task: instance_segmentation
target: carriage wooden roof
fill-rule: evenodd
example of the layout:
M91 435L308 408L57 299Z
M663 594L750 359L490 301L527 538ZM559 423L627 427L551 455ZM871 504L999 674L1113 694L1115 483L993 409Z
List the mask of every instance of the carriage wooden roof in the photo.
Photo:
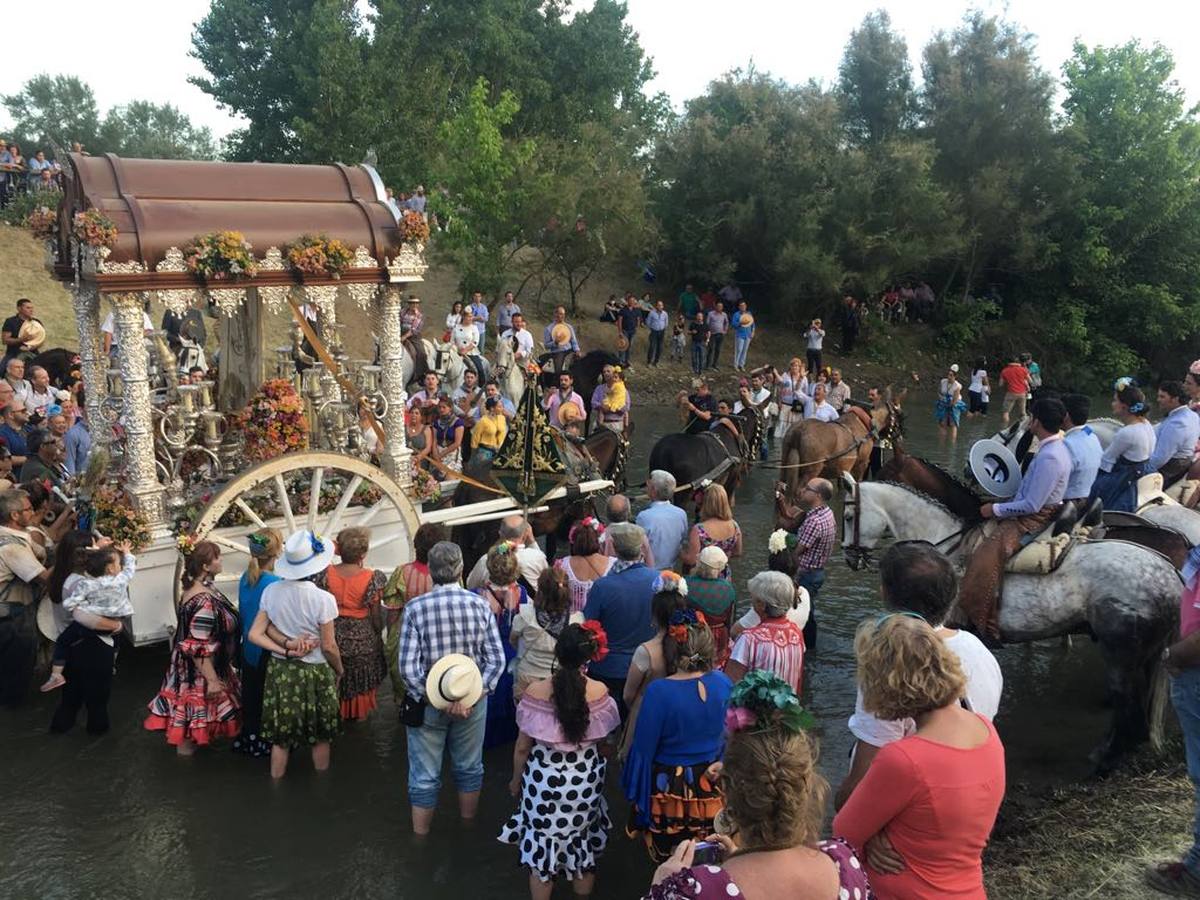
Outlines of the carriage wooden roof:
M384 185L371 166L319 165L128 159L110 154L91 156L71 153L60 225L60 246L65 246L66 230L74 213L95 207L115 222L119 235L105 265L121 270L144 267L144 274L102 275L100 281L130 281L123 289L167 288L195 282L188 274L153 272L171 247L183 248L196 236L217 231L240 231L253 247L254 255L261 258L270 247L282 248L303 234L318 233L342 240L352 250L362 245L381 265L399 253L400 241L396 219L386 200ZM386 281L386 270L345 272L344 281ZM260 272L256 284L286 283L294 280L290 272ZM58 266L59 275L73 276L70 264ZM59 260L68 260L69 254L60 252Z

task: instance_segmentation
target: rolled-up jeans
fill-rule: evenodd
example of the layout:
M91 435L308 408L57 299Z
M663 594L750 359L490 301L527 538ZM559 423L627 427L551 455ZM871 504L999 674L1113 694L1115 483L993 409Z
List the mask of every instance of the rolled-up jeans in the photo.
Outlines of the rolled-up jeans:
M745 368L751 337L742 337L735 334L734 359L734 366L737 368Z
M1171 679L1170 695L1183 734L1188 773L1194 787L1195 801L1193 828L1193 844L1183 857L1183 864L1193 876L1200 878L1200 666L1184 670Z
M469 793L481 790L483 775L482 753L487 711L488 699L485 695L475 706L467 719L457 719L431 706L426 707L422 726L418 728L407 727L407 745L409 761L409 779L408 790L410 802L413 806L431 809L436 807L441 785L441 778L445 747L449 746L453 775L458 793Z

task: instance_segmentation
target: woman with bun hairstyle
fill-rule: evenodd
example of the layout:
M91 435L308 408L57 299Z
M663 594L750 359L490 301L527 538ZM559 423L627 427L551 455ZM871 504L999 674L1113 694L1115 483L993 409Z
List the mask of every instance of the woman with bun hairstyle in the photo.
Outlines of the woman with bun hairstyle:
M622 775L623 792L632 805L628 835L641 836L653 861L660 862L668 858L681 840L700 839L711 832L713 819L723 804L722 791L709 774L709 767L720 759L723 744L725 707L732 685L725 673L712 670L716 646L703 614L686 606L671 613L663 648L668 675L651 683L645 690Z
M150 713L144 724L147 730L165 732L168 744L175 746L179 755L191 755L197 746L204 746L221 737L231 737L239 733L241 715L240 680L235 666L238 661L241 630L238 612L224 595L213 586L213 578L223 570L218 544L201 540L186 558L182 580L183 592L177 612L178 625L168 667L157 695L149 704Z
M782 896L779 885L788 884L787 897L827 900L855 897L865 900L872 896L864 869L849 846L841 840L819 840L829 786L817 770L817 747L806 731L812 721L787 683L767 671L759 670L747 674L731 691L726 719L728 735L720 776L726 805L715 823L717 832L706 839L720 845L718 865L696 865L694 840L683 841L656 872L648 900L689 900L708 897L744 897L748 900L771 900Z
M1101 457L1100 469L1093 484L1091 497L1101 499L1105 510L1133 512L1137 506L1137 480L1147 472L1147 464L1155 446L1156 434L1153 426L1147 419L1148 406L1143 393L1132 378L1124 377L1115 382L1112 404L1113 413L1123 424Z
M586 677L587 665L607 655L607 637L599 622L592 620L564 627L555 646L555 674L530 685L519 702L516 717L520 731L514 750L510 793L519 800L517 812L504 824L498 840L519 847L521 864L529 870L529 887L532 900L549 900L557 878L567 877L577 897L592 894L598 858L606 847L611 824L604 795L606 760L596 746L620 725L619 709L602 682Z

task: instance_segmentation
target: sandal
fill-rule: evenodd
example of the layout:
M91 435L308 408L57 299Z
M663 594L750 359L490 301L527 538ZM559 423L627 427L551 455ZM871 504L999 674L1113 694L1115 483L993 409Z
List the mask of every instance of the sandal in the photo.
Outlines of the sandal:
M1146 871L1145 878L1148 885L1158 891L1175 896L1200 898L1200 878L1193 874L1180 862L1163 862L1153 866Z

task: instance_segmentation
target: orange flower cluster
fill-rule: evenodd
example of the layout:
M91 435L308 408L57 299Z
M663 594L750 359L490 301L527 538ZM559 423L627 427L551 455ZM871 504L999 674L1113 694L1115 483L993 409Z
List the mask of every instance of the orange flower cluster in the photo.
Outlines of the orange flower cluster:
M422 214L414 210L405 210L402 215L399 222L399 232L402 243L417 243L424 244L428 242L430 235L429 225Z
M293 269L304 274L338 278L343 270L350 266L353 261L353 254L344 242L337 239L331 239L323 234L319 235L305 234L287 247L287 258Z
M134 552L139 552L149 545L151 536L148 522L144 515L133 507L127 494L121 489L109 486L105 486L92 493L91 502L94 514L94 530L118 543L129 541Z
M234 280L254 277L257 273L257 263L252 252L252 245L246 241L242 233L234 231L220 231L194 237L183 252L188 270L206 280Z
M76 239L87 246L94 248L104 247L109 248L113 247L117 241L118 231L114 222L98 209L92 208L75 215L73 231Z
M237 416L237 424L243 432L247 459L255 462L271 459L290 452L304 450L309 447L309 428L302 401L291 381L284 379L273 379L264 383L249 403Z

